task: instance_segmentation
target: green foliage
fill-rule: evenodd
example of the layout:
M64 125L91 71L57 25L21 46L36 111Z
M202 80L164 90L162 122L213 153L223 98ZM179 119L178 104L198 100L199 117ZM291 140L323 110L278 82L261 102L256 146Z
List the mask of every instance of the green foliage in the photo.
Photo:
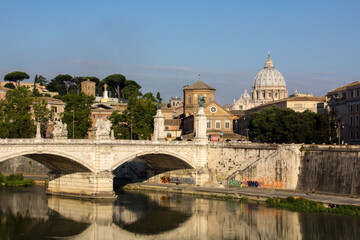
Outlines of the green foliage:
M124 92L124 96L129 100L127 110L121 113L117 111L113 112L109 119L112 123L112 127L114 130L115 138L120 139L150 139L153 131L153 117L156 113L156 105L154 101L153 93L148 93L141 97L141 92L140 94L139 89L134 83L125 87Z
M116 139L130 139L131 137L131 122L130 115L127 109L122 114L118 111L114 111L109 118L110 122L111 120L113 131L114 129L114 134Z
M112 74L103 79L103 80L109 87L115 91L119 100L122 98L123 98L123 94L122 90L123 90L125 86L126 78L124 75L118 74Z
M31 186L35 185L35 180L31 179L22 179L24 180L20 180L6 181L5 184L7 186Z
M287 209L292 211L307 212L326 213L339 214L351 216L360 216L360 207L348 205L341 205L334 208L327 208L322 204L324 203L309 200L302 198L289 197L285 199L281 198L269 198L265 201L268 207L281 208Z
M290 109L283 109L273 106L274 107L267 108L260 112L250 114L249 129L250 137L260 142L281 143L331 143L331 139L335 139L335 134L333 120L334 122L334 117L327 114L317 114L307 110L301 113L300 112L296 112Z
M19 82L24 80L25 79L29 79L30 77L27 73L19 71L17 71L9 73L4 76L4 80L7 81L16 82L17 84L17 86Z
M91 113L91 106L95 100L94 96L90 96L82 92L78 94L74 93L68 94L63 96L62 99L65 103L65 108L62 119L62 122L67 124L68 138L82 139L85 138L88 131L92 125L92 121L90 117Z
M22 174L11 174L5 177L4 176L1 172L0 174L0 184L2 184L8 186L31 186L35 185L35 180L31 179L24 179Z
M20 181L24 179L22 174L11 174L5 177L5 181Z
M13 83L7 83L3 86L10 89L15 89L15 87Z
M5 177L0 171L0 185L5 182Z
M249 198L247 197L243 197L239 199L240 202L245 203L249 202Z
M35 84L41 84L39 85L44 86L47 82L46 78L41 75L38 76L37 74L34 81Z
M46 87L47 89L48 90L52 92L58 92L60 96L62 96L69 93L70 87L75 84L74 81L73 77L67 74L60 74L57 76L48 83Z
M0 138L32 138L35 134L36 127L32 118L31 109L33 101L32 95L30 91L24 87L17 87L15 90L9 91L7 93L4 101L0 102Z
M53 112L50 111L47 107L47 103L44 99L35 97L36 98L33 98L32 108L33 110L33 115L35 119L36 122L40 122L40 127L41 135L45 137L49 121L53 116Z

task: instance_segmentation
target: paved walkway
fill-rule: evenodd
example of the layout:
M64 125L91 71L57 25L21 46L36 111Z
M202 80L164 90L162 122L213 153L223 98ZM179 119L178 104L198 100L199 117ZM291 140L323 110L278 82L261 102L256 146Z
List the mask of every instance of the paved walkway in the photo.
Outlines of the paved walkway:
M208 187L201 187L193 185L179 184L181 185L171 184L164 184L148 183L142 182L140 183L133 183L128 186L137 186L141 188L152 189L156 190L181 192L185 190L188 192L190 191L197 194L207 193L220 194L236 194L248 196L252 199L256 199L263 200L270 197L274 198L278 197L281 198L285 198L291 196L296 197L300 197L305 198L310 200L322 202L326 204L353 205L360 206L360 197L353 197L337 196L325 194L308 194L299 192L283 190L278 190L259 188L252 188L246 187L240 188Z

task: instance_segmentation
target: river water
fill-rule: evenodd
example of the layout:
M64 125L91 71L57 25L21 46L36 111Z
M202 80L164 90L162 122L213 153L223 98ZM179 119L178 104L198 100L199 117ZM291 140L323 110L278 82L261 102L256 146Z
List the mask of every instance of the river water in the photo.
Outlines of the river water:
M0 239L82 239L86 240L99 239L238 239L360 239L360 219L356 218L333 215L302 213L291 212L286 210L267 208L262 204L243 204L239 202L197 198L189 196L160 193L138 192L118 192L118 200L107 202L96 202L50 196L45 195L45 187L36 186L27 188L0 188Z

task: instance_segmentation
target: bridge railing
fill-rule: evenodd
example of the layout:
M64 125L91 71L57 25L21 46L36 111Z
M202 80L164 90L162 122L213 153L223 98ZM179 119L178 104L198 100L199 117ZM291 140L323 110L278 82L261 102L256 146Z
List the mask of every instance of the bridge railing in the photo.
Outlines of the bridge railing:
M3 139L0 139L0 144L100 144L111 144L122 145L120 144L129 145L154 145L152 144L159 145L195 145L198 143L191 141L172 141L156 142L149 140L136 140L114 139L103 139L99 140L93 139L55 139L43 138L39 139L35 138L7 138Z

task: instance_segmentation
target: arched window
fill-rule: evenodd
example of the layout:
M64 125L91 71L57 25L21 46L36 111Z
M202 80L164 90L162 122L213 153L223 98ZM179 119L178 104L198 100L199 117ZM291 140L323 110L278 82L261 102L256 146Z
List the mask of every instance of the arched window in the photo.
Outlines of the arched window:
M212 101L212 95L210 95L209 99L209 103L213 102Z
M191 96L189 94L188 99L188 104L191 104Z

